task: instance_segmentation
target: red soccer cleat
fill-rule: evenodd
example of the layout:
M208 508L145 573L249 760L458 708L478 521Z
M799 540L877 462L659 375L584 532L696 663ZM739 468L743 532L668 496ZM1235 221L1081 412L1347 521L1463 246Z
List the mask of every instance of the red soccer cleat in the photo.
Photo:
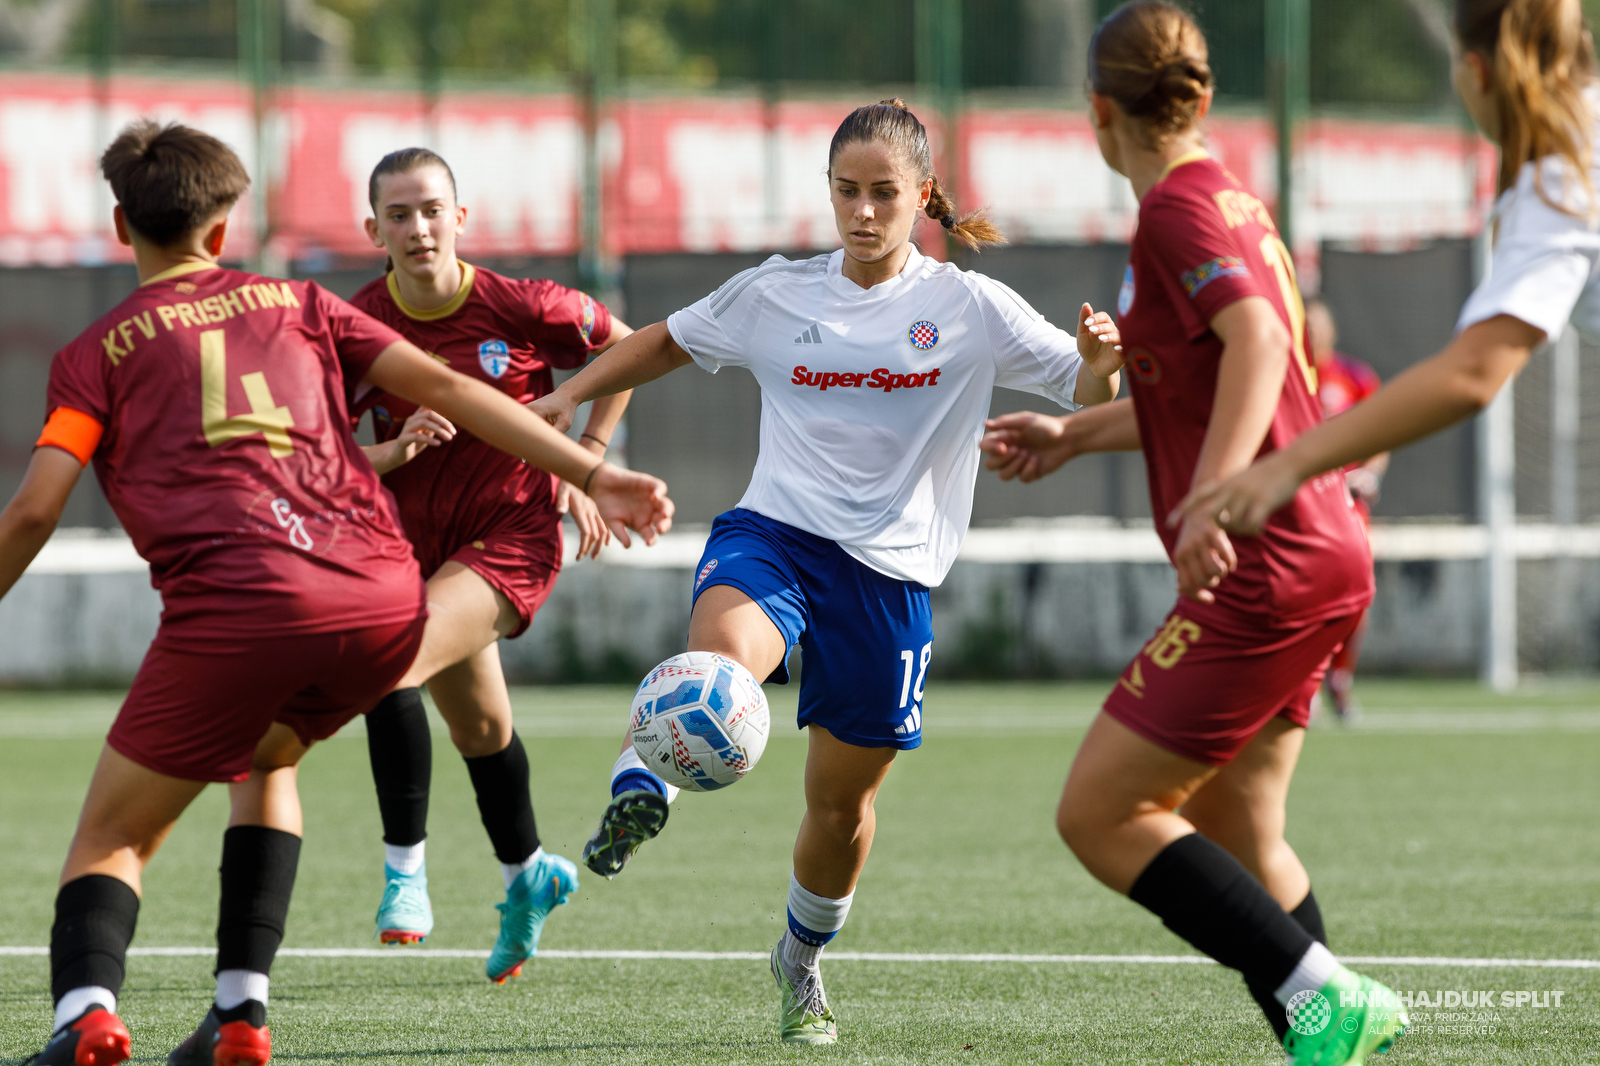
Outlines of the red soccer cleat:
M31 1066L114 1066L127 1060L131 1053L131 1041L128 1031L118 1016L96 1004L90 1007L84 1014L54 1035L41 1052L31 1060Z
M271 1043L270 1030L264 1026L258 1028L250 1025L246 1020L227 1022L219 1027L213 1047L213 1066L264 1066L271 1059Z

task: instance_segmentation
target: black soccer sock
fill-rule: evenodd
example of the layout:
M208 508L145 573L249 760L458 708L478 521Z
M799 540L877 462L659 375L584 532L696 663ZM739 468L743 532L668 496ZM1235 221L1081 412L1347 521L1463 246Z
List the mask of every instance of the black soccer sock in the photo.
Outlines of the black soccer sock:
M268 974L282 940L301 848L301 837L269 827L247 825L231 827L224 833L216 971L243 970Z
M520 737L513 731L509 745L498 754L464 759L474 788L482 821L500 862L510 864L522 863L540 846L529 788L529 763Z
M90 874L72 880L60 888L55 903L55 918L51 934L51 986L53 1003L76 988L99 985L118 995L125 977L125 954L135 931L140 902L137 893L122 880L107 875Z
M366 716L369 754L379 805L385 843L397 846L411 846L424 841L426 834L432 763L431 737L420 687L397 689L387 695Z
M1160 852L1141 873L1128 893L1130 899L1155 913L1172 932L1220 963L1243 973L1247 979L1275 990L1290 976L1314 939L1295 919L1291 918L1254 877L1227 851L1198 833L1179 838Z
M1245 982L1250 993L1262 1010L1280 1044L1288 1028L1288 1017L1284 1006L1276 1000L1276 986L1269 986L1263 982L1246 978ZM1308 889L1306 897L1289 915L1318 942L1327 945L1327 938L1320 910L1313 893Z

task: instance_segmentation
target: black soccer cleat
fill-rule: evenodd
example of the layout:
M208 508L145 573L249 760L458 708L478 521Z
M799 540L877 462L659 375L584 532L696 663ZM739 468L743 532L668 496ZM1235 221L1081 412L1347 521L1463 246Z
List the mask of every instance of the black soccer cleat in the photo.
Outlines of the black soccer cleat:
M669 809L666 799L652 790L632 790L620 793L611 800L602 816L599 828L583 849L582 860L589 869L609 879L619 873L642 844L658 835L666 823Z
M96 1004L55 1034L41 1051L29 1062L29 1066L114 1066L127 1060L132 1052L129 1032L117 1015Z

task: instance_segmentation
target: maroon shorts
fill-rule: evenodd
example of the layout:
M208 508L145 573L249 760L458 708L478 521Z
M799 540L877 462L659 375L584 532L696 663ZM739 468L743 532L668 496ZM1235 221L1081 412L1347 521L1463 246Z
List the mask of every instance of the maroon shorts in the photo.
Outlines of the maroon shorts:
M420 646L426 618L420 610L416 619L349 631L261 638L249 642L176 640L158 631L108 737L109 746L132 761L159 773L186 780L226 782L247 778L255 749L275 721L291 726L303 744L330 737L354 717L366 713L407 672Z
M478 573L494 588L504 594L517 612L520 623L507 639L521 635L550 594L561 568L563 545L560 517L551 510L549 522L517 522L518 528L488 531L463 545L455 536L426 536L413 539L413 545L424 575L431 578L447 561L456 561Z
M1309 723L1311 705L1332 652L1353 633L1362 611L1325 621L1286 627L1266 627L1260 618L1180 599L1163 626L1128 666L1102 708L1106 714L1159 747L1186 758L1211 765L1226 764L1273 718L1281 715L1302 728Z

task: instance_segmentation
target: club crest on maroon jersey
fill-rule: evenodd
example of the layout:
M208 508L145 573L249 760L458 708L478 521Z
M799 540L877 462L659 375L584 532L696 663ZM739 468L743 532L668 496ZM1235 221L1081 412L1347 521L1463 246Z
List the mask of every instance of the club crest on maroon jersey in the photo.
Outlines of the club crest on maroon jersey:
M1118 316L1127 315L1132 306L1135 298L1135 286L1133 269L1130 263L1125 269L1125 273L1119 293L1117 304Z
M481 368L489 377L499 379L509 367L511 361L509 345L505 342L500 340L489 340L481 343L478 348L478 358Z
M913 347L921 351L928 351L935 347L939 339L939 329L932 321L921 320L912 324L908 331L908 338Z

